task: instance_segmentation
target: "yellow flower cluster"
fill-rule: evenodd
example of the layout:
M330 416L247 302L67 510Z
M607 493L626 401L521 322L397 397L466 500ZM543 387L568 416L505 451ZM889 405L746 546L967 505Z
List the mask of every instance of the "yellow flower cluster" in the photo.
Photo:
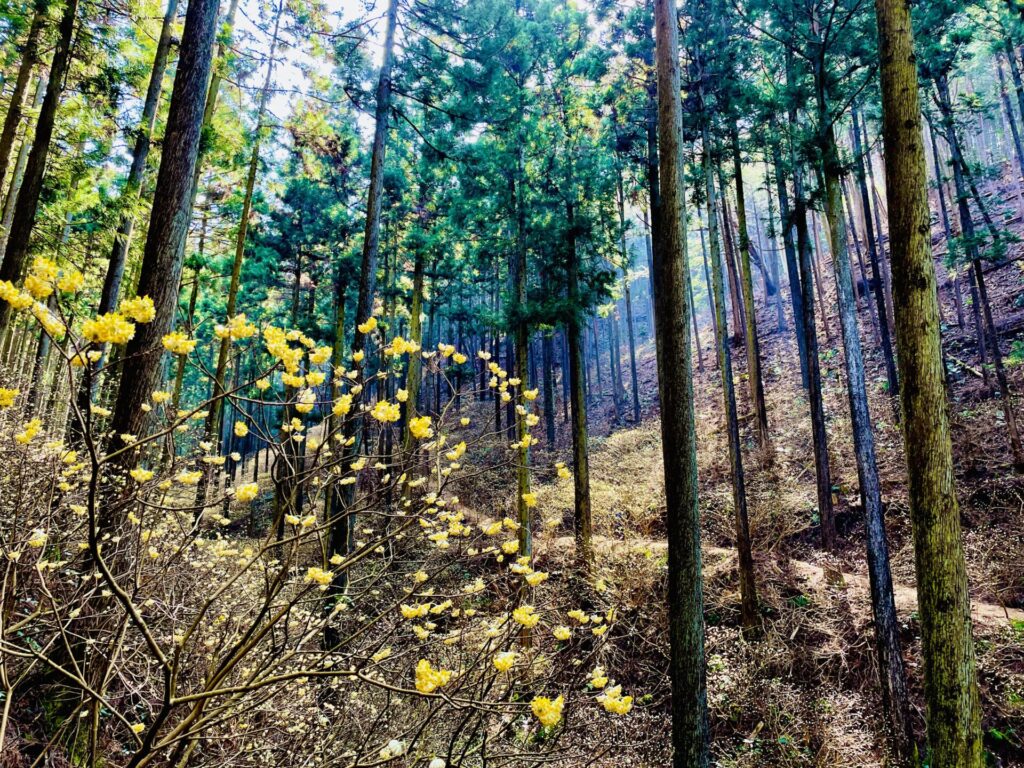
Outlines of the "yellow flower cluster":
M0 298L10 304L15 311L18 311L26 309L34 304L34 300L31 294L20 291L9 281L0 281Z
M320 585L321 589L325 589L330 584L333 577L333 572L325 570L319 567L314 566L308 568L305 577L305 581L309 582L313 582Z
M413 418L409 420L409 429L411 434L418 439L427 439L433 436L433 430L431 426L432 420L430 416L422 416Z
M541 724L546 727L552 727L556 725L561 721L564 704L564 699L561 695L553 700L547 697L535 697L531 702L531 711Z
M515 621L526 628L534 628L539 622L541 617L536 611L533 605L525 604L513 610L512 616Z
M420 659L417 664L415 674L415 685L418 692L425 694L429 694L445 686L450 682L452 675L451 671L440 669L433 669L429 661L425 659Z
M83 322L82 336L92 342L104 344L125 344L133 338L136 330L135 325L118 312L111 312Z
M239 502L248 503L254 500L257 496L259 492L259 487L257 483L247 483L237 487L235 490L235 497Z
M396 336L388 346L383 350L384 356L393 356L397 357L406 354L414 354L420 350L420 345L415 342L406 340L400 336Z
M66 325L56 316L42 303L35 302L31 309L31 313L47 333L58 340L66 334Z
M398 421L401 415L400 406L398 403L391 403L385 400L377 402L371 411L371 416L378 421L385 423Z
M136 482L141 483L148 481L154 476L154 472L140 467L131 470L129 474Z
M12 406L19 393L19 390L0 387L0 408L7 408Z
M223 339L240 340L249 338L255 335L257 332L256 326L248 322L245 312L232 317L226 324L219 324L215 326L214 332L217 337Z
M514 665L517 659L518 654L513 651L504 651L496 654L493 658L493 666L500 672L508 672Z
M616 685L609 688L601 695L597 699L603 706L606 711L614 714L625 715L631 710L633 701L633 696L622 696L621 685Z
M282 364L286 372L293 375L297 372L304 353L303 347L313 346L313 341L296 330L288 332L275 326L268 326L263 333L265 346L268 352ZM303 346L292 348L289 343L291 341L299 341Z
M304 389L299 395L294 406L296 411L304 414L312 411L316 403L316 393L311 389Z
M310 362L315 365L322 365L331 359L332 353L333 351L331 347L324 346L317 348L309 354Z
M37 418L33 418L24 425L23 431L15 434L14 438L17 443L24 445L28 444L38 433L42 426L42 421Z
M133 320L138 323L146 323L150 322L155 318L156 312L154 304L152 300L149 296L138 296L122 302L119 310L121 314Z
M196 340L188 338L187 334L177 331L164 335L161 342L165 348L173 354L180 355L187 355L193 351L196 345Z
M57 265L49 259L37 257L34 261L29 273L24 281L24 289L36 299L44 299L52 294L59 272Z
M377 327L377 317L371 316L364 322L357 325L358 331L362 334L368 334L374 331Z

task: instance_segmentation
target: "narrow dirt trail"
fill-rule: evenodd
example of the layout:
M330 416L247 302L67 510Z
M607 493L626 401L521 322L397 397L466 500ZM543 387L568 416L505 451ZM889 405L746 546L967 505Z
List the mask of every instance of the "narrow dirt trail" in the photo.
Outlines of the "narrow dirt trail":
M808 589L818 590L829 587L849 590L850 594L866 606L870 606L870 592L868 576L864 575L835 571L810 562L790 559L787 567L795 572ZM1013 622L1024 622L1024 610L1006 607L996 604L972 600L972 617L975 623L994 628L1008 627ZM606 553L622 552L624 547L662 557L668 551L666 542L658 539L636 538L621 540L595 534L594 539L595 551ZM917 610L917 593L914 587L896 583L893 588L897 611L905 617ZM540 537L535 538L535 548L539 550L551 548L560 552L570 552L575 545L573 536L561 536L556 538ZM724 559L735 555L734 551L726 548L704 546L703 551L705 558Z

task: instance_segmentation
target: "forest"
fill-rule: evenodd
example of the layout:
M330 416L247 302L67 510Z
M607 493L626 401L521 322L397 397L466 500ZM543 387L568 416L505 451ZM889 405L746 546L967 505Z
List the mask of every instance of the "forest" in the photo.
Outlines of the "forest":
M0 768L304 766L412 768L756 768L1005 768L1024 765L1024 441L1018 406L1024 372L1024 0L0 0Z

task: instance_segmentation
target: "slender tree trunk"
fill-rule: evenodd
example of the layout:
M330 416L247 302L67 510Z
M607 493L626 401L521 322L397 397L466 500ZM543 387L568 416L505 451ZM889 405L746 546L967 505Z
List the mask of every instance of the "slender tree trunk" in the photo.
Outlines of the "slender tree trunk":
M113 311L117 304L135 223L135 209L145 170L164 80L178 4L178 0L168 0L145 98L140 122L137 128L131 165L120 203L124 210L114 239L96 314L101 315ZM108 351L104 345L102 358L94 363L90 363L90 376L82 375L76 399L78 410L83 411L90 407ZM74 433L76 420L72 418L69 424L74 441L81 438Z
M794 323L794 331L796 336L802 384L805 391L809 386L808 375L807 332L804 323L803 297L796 251L793 240L793 227L787 188L783 170L780 150L777 144L772 144L772 160L779 203L779 216L789 284Z
M542 339L543 375L543 389L546 438L548 451L554 451L556 437L555 412L554 379L554 336L553 331L544 331Z
M886 298L885 283L880 266L880 261L870 214L871 204L866 181L863 150L860 139L860 133L857 129L857 114L855 110L851 132L853 140L854 171L863 212L863 223L868 250L869 262L871 266L874 298L878 312L880 337L890 395L898 396L899 388L898 379L893 352L888 318L889 314Z
M810 413L812 429L812 440L816 473L816 489L823 548L832 549L835 533L832 488L821 382L814 309L814 297L811 244L808 229L806 198L804 194L802 173L799 164L795 162L793 148L790 147L794 192L794 217L797 234L797 248L800 270L799 281L802 291L803 321L807 350ZM790 128L796 128L796 107L791 107L788 116Z
M937 143L934 138L934 129L929 123L928 137L932 155L936 179L936 185L940 214L940 219L942 223L947 252L952 248L952 232L950 223L949 208L946 201L945 184ZM965 321L959 276L960 269L958 264L952 264L953 278L950 282L950 288L953 295L958 327L965 328Z
M392 91L391 77L394 55L394 41L398 10L398 0L388 0L382 61L375 94L375 125L366 210L366 220L361 259L354 330L351 350L352 354L363 353L365 345L365 333L358 328L371 317L376 289L376 277L379 246L385 157ZM347 557L354 545L354 515L348 511L355 500L355 483L335 488L331 504L329 547L332 552ZM355 419L349 419L345 424L344 434L346 445L344 462L346 466L357 459L361 448L360 433ZM328 588L327 611L331 610L339 597L347 590L347 570L337 573ZM329 630L325 636L325 642L330 649L339 639ZM362 384L362 365L357 381Z
M592 538L592 517L589 481L589 457L586 403L583 388L584 367L581 322L574 317L567 325L568 356L572 421L574 473L574 526L577 557L585 573L589 573L593 565L594 556ZM575 211L575 201L570 197L566 199L566 210L568 237L568 298L570 306L579 307L579 295ZM574 188L571 182L568 187L571 192Z
M125 361L131 361L123 370L111 424L112 435L144 435L147 417L142 408L161 379L163 350L161 339L173 328L185 247L190 222L192 179L198 155L204 102L210 73L218 3L214 0L190 0L168 116L162 155L144 252L138 294L152 298L156 309L155 320L139 325L125 352ZM125 451L118 462L126 468L132 460L132 451ZM119 523L106 511L108 524ZM115 436L112 448L122 448Z
M965 251L973 269L975 284L977 288L977 300L973 302L976 322L979 327L979 334L986 342L1000 392L1000 396L1015 469L1024 472L1024 450L999 345L999 341L985 285L972 216L968 203L968 197L965 187L967 183L957 147L957 140L951 112L948 108L949 100L948 84L944 76L936 79L940 105L947 105L943 110L943 125L947 140L953 152L953 168L961 230ZM984 355L984 343L979 345Z
M1001 57L996 56L996 61L999 89L1002 106L1009 126L1014 148L1014 154L1017 161L1017 169L1014 173L1019 199L1021 194L1021 179L1024 175L1024 149L1021 142L1020 132L1017 120L1014 114L1009 96ZM1011 47L1008 55L1012 56L1013 52Z
M6 198L4 202L0 227L0 256L4 253L12 224L17 200L24 178L32 142L32 131L27 121L23 124L21 144L19 148ZM33 106L36 110L40 107L47 87L47 79L42 75L38 80Z
M930 245L930 222L918 86L909 5L906 0L874 0L878 23L886 176L890 215L896 343L903 380L901 396L922 636L929 745L934 765L946 768L981 768L984 764L979 701L971 627L969 594L956 495L942 361L934 265ZM912 737L906 730L903 739L910 745Z
M894 600L880 481L878 472L855 305L850 278L850 263L846 245L840 185L841 163L835 139L834 124L830 121L826 88L823 77L817 80L817 98L826 192L826 211L831 231L832 251L846 367L853 437L865 521L869 575L883 701L897 754L909 756L910 712L899 640L899 627ZM884 303L878 307L884 312Z
M717 203L714 185L711 180L710 134L706 122L702 129L703 156L710 227L709 234L713 289L712 293L714 322L718 330L717 356L721 378L729 450L741 599L741 618L744 631L750 631L758 625L758 614L752 550L749 531L748 515L738 417L728 332L726 322L724 280L717 227Z
M714 336L715 349L717 349L719 344L719 331L718 326L714 319L715 308L712 296L712 281L709 273L707 249L705 235L705 228L702 223L699 229L699 234L701 245L703 268L712 328ZM699 223L702 215L699 207L697 211ZM714 359L714 367L718 368L717 355ZM692 309L696 314L696 307Z
M513 194L516 228L516 240L510 272L515 306L513 334L514 348L514 368L510 367L511 375L520 379L519 393L528 386L527 371L529 340L529 328L524 311L528 298L526 207L525 173L524 164L525 142L520 130L516 138L516 169L513 179ZM515 405L529 405L526 401L516 403L510 402L509 421L514 422L517 447L517 492L516 503L518 523L519 556L533 559L532 512L527 500L530 489L530 456L526 415L515 410ZM520 120L516 123L522 127L523 106L522 101L524 84L520 84L518 91ZM528 636L524 634L523 641L529 643Z
M34 228L45 168L51 145L56 115L72 56L72 45L79 0L67 0L59 26L56 46L51 64L48 84L36 125L34 140L28 158L24 178L18 196L7 245L0 268L0 281L16 281L20 279L28 256L31 236ZM10 320L11 308L7 302L0 302L0 335L6 332Z
M668 536L668 601L673 761L674 768L708 768L709 755L704 648L702 579L693 386L689 337L688 271L682 261L685 220L682 173L683 164L677 10L675 0L655 0L656 68L657 73L659 185L664 211L654 222L656 234L654 253L657 351Z
M745 307L743 301L736 261L736 250L733 238L733 227L727 197L727 188L721 166L717 166L719 199L721 204L719 213L721 224L721 230L725 247L724 256L726 261L733 320L733 334L732 339L734 344L742 343L746 346L746 328Z
M27 89L39 57L39 39L46 22L50 0L35 0L32 18L25 41L20 50L20 62L0 135L0 185L5 181L15 138L23 115L23 105Z
M754 300L750 259L750 243L747 228L746 202L743 184L742 162L739 143L738 129L733 127L731 141L737 214L740 266L740 283L744 308L746 350L750 393L756 425L756 433L760 449L765 456L770 452L770 439L760 357L760 348L757 332L757 321Z

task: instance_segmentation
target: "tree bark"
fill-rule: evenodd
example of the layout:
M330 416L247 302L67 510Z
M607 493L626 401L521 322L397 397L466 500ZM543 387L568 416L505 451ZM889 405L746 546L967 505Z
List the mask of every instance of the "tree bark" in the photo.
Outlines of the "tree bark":
M49 81L37 121L34 139L27 163L23 182L19 192L7 245L0 268L0 281L16 281L20 279L26 263L43 183L44 173L52 138L56 115L72 56L72 44L79 0L67 0L58 31L58 37L50 69ZM6 332L11 316L11 306L6 302L0 302L0 335Z
M356 325L351 346L352 354L365 351L365 334L358 329L372 314L376 285L376 277L380 232L384 169L390 107L392 95L391 78L394 55L394 41L398 10L398 0L389 0L387 12L382 62L376 90L375 125L366 210L366 220L361 259L355 320ZM331 552L347 557L354 544L354 516L347 511L355 499L355 483L335 488L332 496L329 544ZM344 435L346 444L344 463L346 467L359 456L360 449L360 432L354 418L345 422ZM341 570L328 587L328 610L347 589L346 571ZM333 647L332 637L326 638L328 647ZM357 381L362 382L362 365Z
M703 160L706 182L706 192L710 226L709 233L713 288L713 320L718 330L717 358L721 378L724 410L728 438L740 586L742 627L748 632L758 625L756 588L748 519L748 514L737 408L725 307L724 281L717 227L717 203L714 185L711 180L710 133L706 124L702 128Z
M744 308L745 331L744 335L748 369L748 380L756 425L756 434L762 454L767 455L770 451L770 438L761 366L759 341L757 335L757 321L754 300L750 259L750 245L747 227L746 205L738 131L734 125L731 136L731 143L734 177L738 231L738 247L740 262L740 283Z
M970 602L954 477L947 405L945 398L934 265L930 244L930 221L917 75L908 0L874 0L878 24L885 157L891 243L896 344L903 381L901 396L922 636L929 744L934 764L946 768L981 768L984 764L979 701L970 615Z
M161 380L163 349L160 339L173 328L185 247L191 215L192 178L198 155L206 88L210 72L218 3L214 0L193 0L189 3L168 117L162 155L144 252L138 294L152 298L156 309L155 320L139 325L125 352L125 363L111 423L112 448L123 449L119 436L124 433L139 436L145 433L146 415L142 408ZM130 464L134 450L121 452L118 463L125 467ZM107 524L118 524L107 511Z
M794 332L796 336L802 383L804 390L809 388L807 350L807 333L804 323L803 297L796 251L793 240L793 225L786 183L781 158L781 153L777 144L772 144L772 161L779 204L779 216L786 264L789 281L790 293L794 322Z
M879 255L873 229L870 198L867 187L863 151L857 126L856 110L854 112L852 134L853 139L854 173L861 201L863 214L862 218L868 250L869 261L872 271L873 291L877 311L879 331L890 395L898 396L899 388L897 372L893 352L888 319L889 313L886 298L884 279L880 268Z
M39 38L46 21L50 0L35 0L33 13L26 39L20 50L20 61L3 126L0 132L0 185L6 180L13 145L23 114L23 107L25 96L33 71L39 59Z
M658 146L661 201L664 211L654 225L664 229L654 248L657 357L666 500L666 523L668 539L668 601L673 761L674 768L708 768L709 759L706 682L704 651L703 606L693 381L689 337L688 271L682 261L685 220L682 174L683 162L677 10L675 0L655 0L656 67L658 84Z

